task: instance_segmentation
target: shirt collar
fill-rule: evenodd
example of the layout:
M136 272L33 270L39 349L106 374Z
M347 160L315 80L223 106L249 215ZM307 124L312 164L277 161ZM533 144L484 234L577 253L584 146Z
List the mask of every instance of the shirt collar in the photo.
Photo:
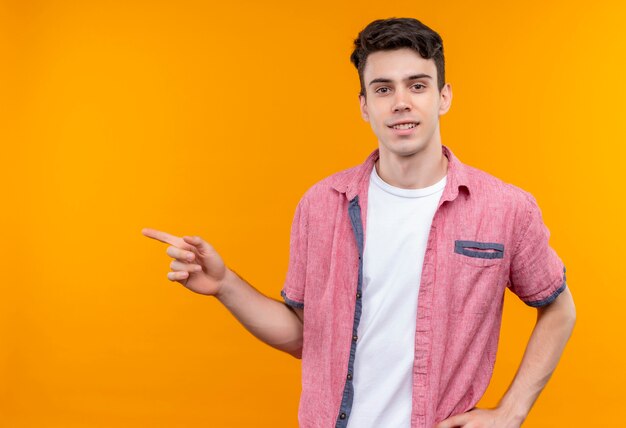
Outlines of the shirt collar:
M349 170L344 174L338 175L331 183L332 187L339 192L345 194L348 200L351 200L360 193L367 190L367 186L371 172L375 164L379 157L379 149L375 149L367 158L363 164ZM458 196L460 187L465 187L469 193L469 183L467 171L467 167L462 163L458 159L448 147L442 145L442 152L448 158L447 181L440 203L453 200Z

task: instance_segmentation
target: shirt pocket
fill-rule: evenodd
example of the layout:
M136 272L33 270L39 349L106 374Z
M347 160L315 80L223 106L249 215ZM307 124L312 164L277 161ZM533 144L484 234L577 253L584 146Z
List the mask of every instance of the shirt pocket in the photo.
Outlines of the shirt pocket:
M453 295L452 302L452 312L468 314L484 314L495 310L501 299L500 286L504 255L504 245L500 243L456 240L452 257L454 277L452 291Z
M460 256L458 257L462 262L470 265L482 267L493 266L501 263L504 257L504 245L499 243L489 242L484 242L464 240L455 240L454 252Z

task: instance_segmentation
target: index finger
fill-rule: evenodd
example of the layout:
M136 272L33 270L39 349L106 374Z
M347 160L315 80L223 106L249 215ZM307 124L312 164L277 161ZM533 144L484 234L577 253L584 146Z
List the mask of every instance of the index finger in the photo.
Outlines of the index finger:
M178 246L184 245L185 243L181 238L159 230L147 228L142 229L142 234L145 236L171 245Z

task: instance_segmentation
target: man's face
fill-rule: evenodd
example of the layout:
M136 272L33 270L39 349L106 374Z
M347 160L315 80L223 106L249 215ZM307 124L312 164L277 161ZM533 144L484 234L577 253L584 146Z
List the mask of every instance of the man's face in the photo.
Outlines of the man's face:
M376 52L368 55L363 73L363 78L367 97L360 96L361 112L364 119L369 122L379 142L379 151L392 155L404 157L413 155L420 152L434 144L440 143L439 116L446 113L450 106L452 95L450 85L446 84L440 93L437 86L437 75L434 60L422 58L419 54L408 48L402 48L397 50Z

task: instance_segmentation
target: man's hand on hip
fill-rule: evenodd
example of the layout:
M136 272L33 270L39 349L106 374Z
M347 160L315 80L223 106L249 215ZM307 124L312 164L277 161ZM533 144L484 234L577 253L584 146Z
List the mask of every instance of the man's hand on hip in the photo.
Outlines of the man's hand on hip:
M479 409L475 408L465 413L453 416L439 423L435 428L455 428L459 427L468 428L519 428L523 420L516 418L501 408L489 409Z

